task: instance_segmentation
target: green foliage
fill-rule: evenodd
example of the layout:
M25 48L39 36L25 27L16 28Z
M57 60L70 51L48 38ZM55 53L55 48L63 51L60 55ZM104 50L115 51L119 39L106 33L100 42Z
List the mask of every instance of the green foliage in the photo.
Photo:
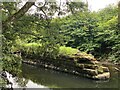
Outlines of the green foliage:
M90 12L87 10L87 6L83 3L79 2L80 3L72 2L67 2L68 5L66 13L70 12L70 10L73 11L73 15L69 15L65 17L61 18L52 18L53 16L60 7L55 6L58 4L54 3L47 3L47 5L42 9L45 10L47 16L41 16L41 14L37 13L36 13L32 15L27 14L20 18L14 23L9 23L3 28L3 32L1 36L2 38L2 49L3 53L2 57L4 64L4 68L7 67L11 72L15 70L15 72L19 72L20 71L16 68L20 68L21 60L23 58L15 56L13 53L17 51L20 51L24 57L29 58L43 59L50 58L56 58L59 54L70 55L74 54L78 52L78 50L83 51L88 53L92 53L96 57L100 58L101 57L106 57L109 61L119 62L120 58L120 31L118 30L117 15L118 10L116 6L111 6L107 7L104 9L97 12ZM5 3L1 4L2 6L2 17L3 15L2 21L4 21L10 16L14 14L17 10L17 5L18 4L10 2L12 3ZM60 9L58 12L62 12Z
M3 43L2 52L3 50L2 56L3 56L2 60L4 64L4 67L2 68L6 68L7 71L18 73L16 72L20 70L19 69L21 62L20 62L22 58L20 59L14 56L14 52L18 51L22 52L25 56L34 58L37 57L35 58L41 57L39 58L44 58L44 59L48 57L53 58L55 58L58 52L59 44L57 44L61 39L58 34L58 30L55 23L51 23L51 19L48 20L42 19L34 15L28 15L24 15L21 19L20 17L16 23L10 23L6 25L3 29L2 37L3 39ZM4 17L3 20L4 21L10 16L9 13L11 14L15 14L11 11L14 11L14 8L17 9L15 5L14 4L16 3L3 3L2 6L2 13ZM10 11L8 8L5 7L10 7ZM12 6L9 6L10 5Z
M16 75L19 75L17 74L21 73L21 56L20 56L16 54L13 55L9 54L10 55L5 55L3 59L2 58L3 64L3 68L8 71Z
M70 39L67 43L66 45L69 46L80 49L80 50L85 51L93 50L95 48L93 47L98 47L99 45L95 42L94 38L97 32L97 30L95 30L95 29L97 25L96 22L97 24L97 20L93 18L92 18L94 14L91 14L87 12L83 13L79 13L75 16L79 16L79 17L69 16L63 19L63 23L65 24L61 25L61 33L62 33L66 36L70 37Z
M29 44L24 44L20 47L22 47L21 50L23 56L27 58L36 59L41 59L52 58L56 58L56 57L58 53L58 51L59 45L56 45L56 47L52 47L47 43L42 44L36 43L27 43Z
M79 50L74 48L62 46L59 48L59 54L62 55L72 55L77 53L78 51L79 53Z
M88 10L88 5L83 2L80 1L82 0L74 1L74 0L71 2L67 2L67 4L69 8L68 9L72 12L70 13L74 14L78 12L84 12Z
M120 33L117 26L118 25L117 20L117 13L118 11L116 6L111 6L111 5L98 12L88 12L78 13L74 16L75 15L68 16L64 18L60 19L59 23L61 24L61 31L60 31L65 37L69 37L69 39L67 40L65 45L70 47L77 48L81 51L84 51L88 53L92 53L95 57L99 58L102 57L107 59L111 61L119 62L120 42L119 41L120 38L119 37Z
M17 3L13 2L8 2L10 3L4 2L1 4L2 10L1 8L2 12L2 20L6 20L8 16L10 16L16 12L17 10Z

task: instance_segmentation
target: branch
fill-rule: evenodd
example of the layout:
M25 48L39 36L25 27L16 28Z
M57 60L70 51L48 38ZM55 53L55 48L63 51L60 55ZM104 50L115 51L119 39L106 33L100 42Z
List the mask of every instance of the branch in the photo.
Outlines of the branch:
M49 23L49 19L46 13L43 9L47 3L47 0L45 0L45 1L44 5L40 7L34 4L35 7L39 8L39 11L40 9L43 13L48 24L49 27L50 21Z
M60 15L61 7L61 0L60 1L59 8L58 11L59 9L58 13L58 17Z
M28 2L30 1L26 2L26 4L17 12L11 16L10 17L9 16L7 20L2 22L3 28L5 31L6 29L4 29L5 27L7 24L13 22L11 23L16 23L14 22L18 20L16 19L19 19L21 17L28 11L31 6L35 4L35 2Z
M47 21L47 15L43 9L47 3L47 1L45 0L45 1L44 5L40 7L34 4L35 7L39 8L39 10L41 10L44 14Z

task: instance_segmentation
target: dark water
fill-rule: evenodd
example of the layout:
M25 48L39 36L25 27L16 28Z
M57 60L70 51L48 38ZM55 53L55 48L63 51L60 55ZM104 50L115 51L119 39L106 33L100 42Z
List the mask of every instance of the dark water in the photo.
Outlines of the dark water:
M56 71L48 69L40 68L42 67L37 67L29 65L23 64L22 69L23 69L22 72L23 73L21 77L22 78L17 78L13 80L16 80L17 84L17 85L12 86L14 87L18 87L35 88L118 88L119 86L119 81L120 81L119 79L118 72L117 72L112 69L110 70L111 72L111 78L109 80L105 81L97 81L89 79L74 75L69 74Z

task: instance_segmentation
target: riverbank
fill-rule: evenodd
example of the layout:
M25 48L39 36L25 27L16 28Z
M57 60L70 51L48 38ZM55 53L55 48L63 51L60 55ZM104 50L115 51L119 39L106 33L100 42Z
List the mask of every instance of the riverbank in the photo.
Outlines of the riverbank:
M23 75L26 80L30 80L34 82L35 84L42 85L46 86L50 88L82 88L80 89L88 87L86 88L117 88L118 84L119 86L118 81L118 77L119 79L117 72L113 72L113 70L110 70L111 74L111 75L110 79L106 80L93 80L83 77L76 75L71 74L58 71L50 69L44 68L39 66L37 67L32 65L24 64L22 65ZM32 86L34 87L36 86L33 86L33 83Z
M45 68L55 69L53 70L55 70L64 72L73 74L85 77L96 80L102 80L109 79L110 77L110 73L108 68L104 66L102 66L102 64L95 59L92 55L86 54L83 55L82 53L78 53L70 56L63 56L63 55L58 58L56 59L58 60L52 60L48 59L44 60L32 60L28 59L23 61L23 63L31 64L32 65L37 66L41 66Z
M22 63L22 73L20 77L19 76L13 77L13 82L14 80L13 87L14 88L42 88L46 87L51 88L54 90L56 90L56 88L82 88L80 89L85 88L86 90L86 86L88 88L107 88L107 89L111 88L115 89L113 88L118 88L119 83L118 82L119 80L118 73L113 71L113 70L110 69L111 75L110 79L106 80L95 80L87 79L87 78L76 75L74 75L67 73L62 72L50 69L44 68L39 66L37 67L35 66ZM17 82L15 81L18 80Z
M120 72L120 64L119 63L115 64L111 62L107 61L100 61L100 63L104 66L108 67L112 66L113 69L112 70L119 72Z

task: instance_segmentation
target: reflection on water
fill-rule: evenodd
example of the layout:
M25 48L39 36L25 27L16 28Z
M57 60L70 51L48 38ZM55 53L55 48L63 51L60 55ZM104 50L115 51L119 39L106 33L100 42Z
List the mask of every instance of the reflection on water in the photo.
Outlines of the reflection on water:
M118 72L114 73L112 73L110 80L104 81L96 81L89 79L81 77L75 75L71 75L66 73L58 72L53 70L41 68L42 67L37 67L29 65L23 64L22 71L23 72L21 77L17 79L16 80L16 81L18 85L18 86L22 87L31 88L48 88L46 87L51 88L118 88Z
M13 77L12 74L11 74L7 72L6 71L7 79L10 80L8 81L12 83L12 87L11 84L7 84L6 87L7 88L12 88L10 87L15 88L21 88L21 89L22 90L22 88L46 88L48 88L44 86L33 82L33 81L23 78L19 77Z

